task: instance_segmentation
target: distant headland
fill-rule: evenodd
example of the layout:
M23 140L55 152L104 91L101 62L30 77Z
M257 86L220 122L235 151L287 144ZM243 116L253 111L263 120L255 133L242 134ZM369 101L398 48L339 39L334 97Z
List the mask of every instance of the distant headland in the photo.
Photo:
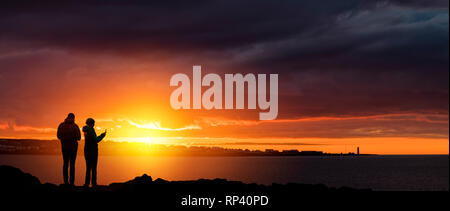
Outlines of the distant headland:
M267 149L263 151L259 150L237 149L233 149L217 147L191 146L175 145L169 145L155 144L149 145L145 143L117 142L106 141L102 143L99 154L104 155L128 155L157 156L161 155L168 156L375 156L372 154L359 154L359 147L356 152L342 153L328 153L320 151L300 151L295 149L291 150L285 150L281 151L272 149ZM58 140L16 139L0 139L0 154L33 154L60 155L60 144Z

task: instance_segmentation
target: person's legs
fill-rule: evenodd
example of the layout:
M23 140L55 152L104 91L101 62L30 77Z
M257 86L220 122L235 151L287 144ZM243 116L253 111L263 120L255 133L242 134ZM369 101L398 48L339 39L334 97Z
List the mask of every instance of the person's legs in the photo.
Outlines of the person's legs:
M84 185L88 187L90 183L90 177L91 167L91 163L89 155L89 154L85 149L85 154L86 166L86 170L85 183Z
M97 185L97 170L98 156L98 152L94 152L96 153L92 153L92 185L95 186Z
M64 184L69 184L68 173L68 171L70 156L69 157L70 152L69 152L65 149L63 147L62 151L63 159L63 174Z
M72 151L70 155L70 184L73 185L75 184L75 166L77 154L77 147L75 147Z

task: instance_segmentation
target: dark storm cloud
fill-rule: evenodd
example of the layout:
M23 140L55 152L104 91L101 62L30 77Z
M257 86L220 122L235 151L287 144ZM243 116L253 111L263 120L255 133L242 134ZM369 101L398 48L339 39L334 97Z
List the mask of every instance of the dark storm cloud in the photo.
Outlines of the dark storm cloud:
M440 8L448 8L449 6L449 1L441 0L392 0L391 3L397 4L403 6L417 7L421 8L425 7Z
M429 112L448 113L448 75L449 63L448 0L413 0L371 1L349 0L300 1L296 0L276 1L271 0L239 1L202 0L198 1L112 1L72 1L2 1L0 9L0 62L8 71L20 71L21 63L13 60L15 55L30 51L45 49L84 54L111 54L129 57L146 54L162 60L180 57L194 57L191 63L222 64L227 72L232 67L242 70L280 73L280 92L281 98L280 117L331 115L347 115L398 112ZM0 80L10 73L0 73Z
M88 3L69 1L62 4L58 1L47 1L29 4L22 3L27 1L14 1L3 3L0 10L1 44L15 42L17 47L36 48L51 47L85 51L110 51L118 53L138 51L173 55L174 51L179 54L219 52L221 57L236 56L244 63L257 64L261 66L284 64L291 67L304 68L312 66L311 61L317 62L317 57L329 57L321 66L342 67L381 64L391 67L397 65L383 59L391 59L404 63L413 60L428 67L430 62L445 63L442 58L448 55L448 48L439 46L448 46L448 21L442 20L448 17L447 1L363 1L353 0L337 1L331 0L318 2L310 0L302 1L273 1L269 0L253 1L164 1L164 3L149 1L116 1L92 1ZM432 25L414 26L413 22L426 22L426 20L441 25L444 31ZM265 52L252 58L252 54L259 49ZM407 23L412 23L404 28L395 28ZM399 17L393 18L393 13L399 13ZM407 53L401 59L397 56ZM379 58L381 52L384 56Z
M210 50L214 51L246 46L262 42L282 39L329 22L336 15L344 11L350 10L357 6L356 1L350 1L346 3L338 3L331 1L326 4L317 4L312 1L287 1L283 2L269 1L214 1L207 1L169 1L165 3L147 3L143 1L110 1L105 5L93 3L68 3L59 6L52 4L22 6L22 4L5 6L2 10L2 18L1 25L3 29L1 38L28 42L32 44L90 50L145 50L157 48L161 50Z

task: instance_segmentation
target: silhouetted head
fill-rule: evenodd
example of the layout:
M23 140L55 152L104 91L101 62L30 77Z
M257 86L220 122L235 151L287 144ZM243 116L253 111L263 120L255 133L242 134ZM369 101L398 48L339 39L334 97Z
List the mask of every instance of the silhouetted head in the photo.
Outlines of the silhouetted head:
M67 117L64 122L67 123L71 124L75 123L75 115L73 113L69 113Z
M75 115L73 113L69 113L67 117L67 119L75 119Z
M88 118L86 121L86 125L91 126L89 127L93 127L95 124L95 120L91 118Z

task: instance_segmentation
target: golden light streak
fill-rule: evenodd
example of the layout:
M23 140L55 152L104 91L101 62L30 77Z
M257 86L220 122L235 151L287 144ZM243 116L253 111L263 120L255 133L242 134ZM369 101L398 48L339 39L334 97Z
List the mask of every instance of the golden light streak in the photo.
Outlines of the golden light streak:
M408 113L406 114L388 114L376 115L362 116L340 117L313 117L309 118L289 119L279 119L266 121L248 120L239 120L220 118L203 118L203 121L211 126L229 126L233 125L242 126L253 126L268 123L292 123L303 122L326 121L333 121L356 120L376 120L381 121L385 120L389 121L404 120L420 122L434 123L449 124L448 115L440 114L424 114Z
M200 130L201 128L200 126L196 125L190 125L180 128L165 128L161 126L159 122L152 122L143 124L139 124L134 122L130 120L128 120L128 123L138 128L155 130L170 131L174 131L193 130Z

